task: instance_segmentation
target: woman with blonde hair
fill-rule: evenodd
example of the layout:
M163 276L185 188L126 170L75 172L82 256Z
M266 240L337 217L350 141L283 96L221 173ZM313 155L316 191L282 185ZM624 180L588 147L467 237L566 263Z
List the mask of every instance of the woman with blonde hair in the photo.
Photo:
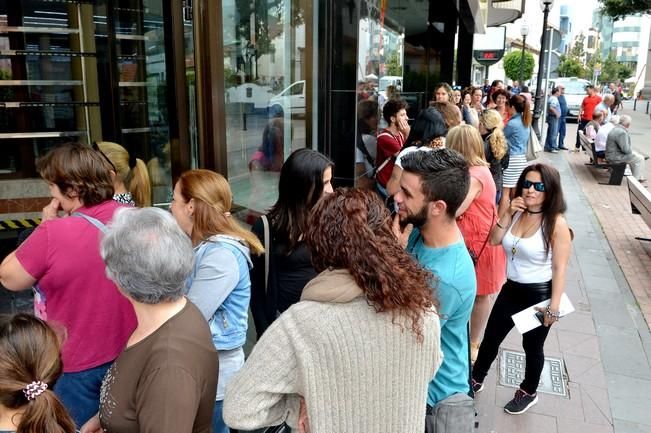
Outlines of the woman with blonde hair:
M479 131L484 142L484 150L485 158L489 165L490 170L496 185L496 203L498 203L501 197L503 186L503 172L508 167L509 161L508 143L504 134L503 129L502 117L496 110L490 109L482 112L479 119Z
M101 142L95 142L93 147L105 156L115 173L113 178L114 190L114 200L124 204L141 207L146 207L151 206L152 202L151 196L152 192L151 184L147 166L143 160L130 155L124 147L116 143L103 141Z
M61 341L55 332L43 321L29 314L22 313L15 315L0 316L0 432L43 433L75 433L75 424L59 399L52 390L55 382L62 374L63 366L60 355Z
M170 209L182 230L191 238L194 247L195 261L193 271L186 284L188 291L187 296L199 309L209 324L214 344L219 356L219 378L213 420L213 433L228 433L222 418L222 405L224 390L230 379L244 364L243 346L246 339L248 323L248 309L251 292L250 270L252 266L250 254L260 255L263 251L263 246L254 234L240 226L231 215L232 197L230 186L224 177L209 170L197 169L183 173L176 184Z
M477 129L469 125L461 125L449 130L445 146L462 154L469 165L471 180L469 192L457 212L458 225L474 263L477 282L477 292L471 317L470 331L472 363L476 359L482 335L490 310L490 295L499 291L505 280L505 255L503 249L489 244L490 231L497 219L497 213L495 201L496 187L484 156L484 144Z

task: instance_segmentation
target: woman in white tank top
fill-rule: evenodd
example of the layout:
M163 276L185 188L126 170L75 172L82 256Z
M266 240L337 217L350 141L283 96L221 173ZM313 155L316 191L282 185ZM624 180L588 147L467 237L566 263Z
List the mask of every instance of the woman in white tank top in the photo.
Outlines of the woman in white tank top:
M551 299L550 307L542 311L544 325L523 334L523 346L526 356L525 376L513 399L505 405L505 411L511 414L521 414L537 402L537 388L544 363L544 343L551 325L559 319L558 314L561 295L564 291L565 275L571 247L571 232L562 214L566 209L558 170L546 164L533 164L525 168L517 183L515 196L508 211L501 216L491 231L490 240L492 245L503 245L507 258L507 279L493 307L472 373L473 390L477 394L483 387L483 382L503 340L514 326L511 315L544 300Z

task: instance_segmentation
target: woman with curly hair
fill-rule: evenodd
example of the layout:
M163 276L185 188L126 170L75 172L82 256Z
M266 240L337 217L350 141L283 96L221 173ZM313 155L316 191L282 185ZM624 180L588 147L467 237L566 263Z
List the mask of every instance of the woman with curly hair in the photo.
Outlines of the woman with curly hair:
M341 431L373 432L386 431L423 431L427 388L441 361L439 342L440 326L429 284L432 277L403 250L392 233L390 215L381 200L370 191L340 189L320 200L310 217L305 236L315 268L320 274L305 287L300 302L291 307L276 320L259 341L244 367L227 388L224 409L224 419L231 428L249 430L285 422L292 427L309 423L312 432Z
M63 366L60 354L61 340L54 330L43 321L29 314L22 313L15 315L0 315L0 432L43 433L72 433L76 432L74 422L52 390L54 384L62 374Z
M487 161L496 186L496 203L499 203L503 188L503 173L507 168L509 164L509 158L508 145L503 130L502 118L496 110L489 109L482 112L479 119L479 131L484 142L484 152L486 161Z

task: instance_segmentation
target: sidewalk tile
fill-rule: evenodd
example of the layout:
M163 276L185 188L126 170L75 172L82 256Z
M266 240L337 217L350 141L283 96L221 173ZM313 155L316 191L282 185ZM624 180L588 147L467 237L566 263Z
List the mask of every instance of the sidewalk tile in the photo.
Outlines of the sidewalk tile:
M596 336L567 330L559 330L557 334L559 340L561 352L568 354L574 354L595 359L600 359L600 354L598 341Z
M610 410L610 404L607 389L596 386L586 385L581 385L581 389L584 413L586 422L594 424L612 424L612 416Z
M614 428L610 425L599 425L591 424L567 418L560 418L557 420L558 424L558 433L612 433ZM530 431L534 432L535 430Z

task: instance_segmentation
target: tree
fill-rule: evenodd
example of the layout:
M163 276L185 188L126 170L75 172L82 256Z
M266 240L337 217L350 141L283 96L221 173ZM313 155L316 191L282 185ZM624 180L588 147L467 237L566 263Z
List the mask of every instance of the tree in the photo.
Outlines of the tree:
M649 4L649 0L600 0L602 7L602 12L616 20L624 17L628 15L632 15L638 13L651 13L651 5Z
M522 52L518 50L519 51L512 51L505 55L502 60L506 76L512 80L520 80L520 68L522 56ZM528 80L532 78L535 62L533 55L527 51L524 52L523 80Z
M584 47L584 43L585 37L581 32L576 38L573 46L569 52L569 57L577 59L583 59L585 55Z
M386 64L386 74L390 76L402 76L402 67L399 62L398 50L393 50L388 58L388 62Z
M570 56L561 55L559 65L556 71L560 77L579 77L584 76L584 67L582 63L576 57Z

